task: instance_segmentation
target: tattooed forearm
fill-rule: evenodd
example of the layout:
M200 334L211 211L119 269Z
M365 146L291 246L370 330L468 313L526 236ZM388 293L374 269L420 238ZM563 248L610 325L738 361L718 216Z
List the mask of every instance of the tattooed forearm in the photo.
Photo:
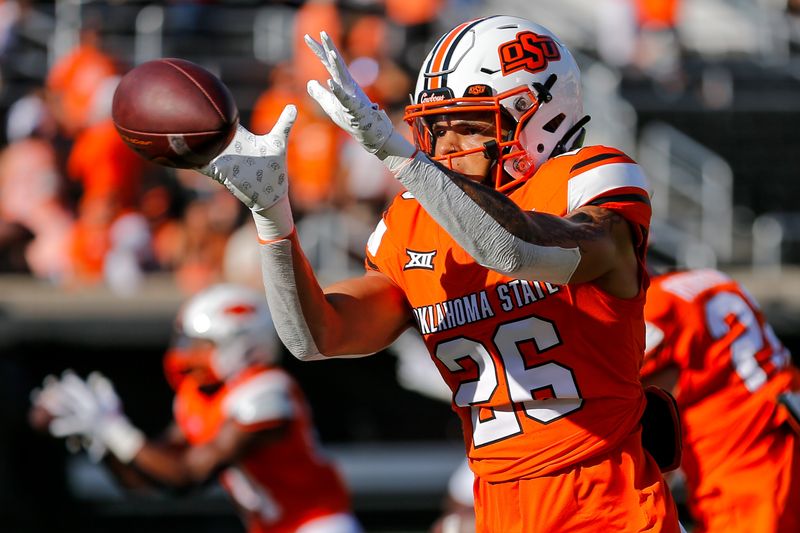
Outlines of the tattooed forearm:
M471 180L441 165L437 165L465 194L507 231L527 242L544 246L557 246L566 248L581 247L581 243L598 240L607 236L615 224L624 223L624 219L617 214L606 209L591 207L582 209L566 217L561 217L549 214L524 211L505 195L480 183Z
M522 238L526 233L527 222L523 211L512 201L506 196L487 186L472 180L436 162L436 166L442 170L454 184L458 186L469 198L506 230Z

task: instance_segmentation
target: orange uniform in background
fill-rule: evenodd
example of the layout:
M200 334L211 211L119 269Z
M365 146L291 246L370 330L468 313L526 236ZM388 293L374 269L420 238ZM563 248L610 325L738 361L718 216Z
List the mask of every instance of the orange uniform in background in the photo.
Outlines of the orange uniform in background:
M787 413L776 401L778 395L791 389L796 375L788 350L781 344L756 303L744 289L727 275L713 269L672 273L654 278L648 293L645 314L648 325L646 358L642 373L645 378L676 367L679 373L675 394L681 413L684 441L683 464L689 495L689 509L698 523L695 531L735 533L800 532L800 453L798 438L787 422Z
M58 115L59 122L71 136L90 123L95 111L95 95L108 78L117 75L118 71L114 60L95 46L92 34L83 34L85 42L57 61L48 74L46 85L49 92L57 100L55 108Z
M114 128L112 121L108 119L88 127L79 134L71 150L67 164L68 177L81 183L83 190L78 210L78 216L70 241L70 252L76 277L83 281L98 281L102 275L104 258L111 246L109 231L113 223L122 215L131 211L137 199L145 166L144 160L125 145Z
M131 207L137 202L145 166L144 160L123 143L110 118L90 126L78 135L70 153L67 165L68 177L81 183L83 190L82 198L97 197L111 198L123 207Z
M178 425L190 444L199 445L213 440L225 421L230 419L229 412L246 397L245 404L258 397L260 404L259 416L243 429L257 431L288 423L287 434L280 440L266 443L251 450L240 462L221 473L220 480L246 518L248 533L293 533L306 522L326 516L350 512L349 499L345 486L336 470L317 450L308 408L301 391L286 372L276 367L254 366L245 371L210 396L200 392L198 384L191 376L182 380L175 397L173 411Z
M387 16L397 24L405 26L410 26L432 22L438 15L444 5L443 0L385 0Z
M666 29L673 28L677 25L680 7L680 0L636 0L635 3L638 27L650 29Z
M404 193L395 199L367 244L367 268L383 272L404 291L420 331L438 369L453 393L453 407L461 419L470 467L477 476L475 495L478 531L629 531L633 523L639 531L678 531L677 515L671 495L653 458L642 449L640 419L646 403L639 375L644 347L643 310L647 280L643 259L651 212L645 180L637 164L615 149L595 146L550 159L525 183L508 195L521 208L562 216L584 205L599 205L614 211L630 222L639 259L641 278L640 294L632 299L613 298L592 283L555 285L531 280L513 279L480 266L431 218L414 198ZM619 506L609 510L608 501L619 501Z
M296 11L294 26L294 55L292 69L293 78L299 81L301 90L295 97L299 95L305 95L305 82L314 79L324 84L329 77L328 73L313 53L305 44L304 35L317 35L324 30L336 42L341 42L341 19L339 11L334 0L310 0L303 3Z

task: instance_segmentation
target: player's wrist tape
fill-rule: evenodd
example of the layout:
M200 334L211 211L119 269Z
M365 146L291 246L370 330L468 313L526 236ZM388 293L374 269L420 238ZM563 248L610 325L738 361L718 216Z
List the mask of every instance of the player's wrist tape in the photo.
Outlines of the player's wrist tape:
M118 416L106 422L101 434L102 442L115 457L124 463L130 463L138 453L144 445L146 439L143 433L135 427L124 416Z
M294 221L288 196L285 196L271 207L260 211L252 211L252 215L254 220L260 242L264 243L285 238L294 231Z
M430 216L479 264L496 272L519 279L539 280L556 284L564 284L568 282L580 262L580 250L576 248L566 248L538 245L521 239L507 230L474 201L422 152L416 152L413 157L389 156L383 161L397 179L411 192Z
M416 150L415 146L393 128L386 141L378 150L375 154L381 161L386 161L387 157L392 156L402 158L412 158Z

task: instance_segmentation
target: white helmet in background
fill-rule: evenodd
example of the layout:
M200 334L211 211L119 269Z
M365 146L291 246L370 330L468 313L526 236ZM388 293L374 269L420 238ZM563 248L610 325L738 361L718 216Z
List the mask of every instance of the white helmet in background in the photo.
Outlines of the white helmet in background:
M193 372L204 385L225 381L255 364L271 364L277 361L280 348L264 294L248 287L231 284L219 284L200 292L184 304L175 322L176 334L171 347L164 359L164 368L171 385L176 388L185 376Z
M494 187L502 192L529 178L548 158L581 146L585 132L582 127L589 121L583 112L579 69L569 50L547 29L526 19L512 16L491 16L461 24L441 37L426 57L419 74L415 92L404 118L412 128L418 148L432 156L436 142L430 131L431 119L436 116L464 112L493 112L496 124L496 139L477 149L468 150L435 158L449 165L450 159L481 151L494 161Z

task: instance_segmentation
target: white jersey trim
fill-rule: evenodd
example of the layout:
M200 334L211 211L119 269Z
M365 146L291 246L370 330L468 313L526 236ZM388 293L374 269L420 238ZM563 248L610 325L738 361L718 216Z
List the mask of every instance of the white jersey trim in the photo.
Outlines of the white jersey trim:
M378 252L382 239L388 228L384 220L382 218L378 223L376 227L370 236L367 243L367 249L372 256L376 256Z
M664 331L655 324L649 321L645 321L645 357L649 356L663 341L665 337Z
M638 187L647 193L648 197L653 194L648 180L639 165L634 163L611 163L590 169L570 179L568 185L567 213L577 209L602 194L617 188L628 187Z

